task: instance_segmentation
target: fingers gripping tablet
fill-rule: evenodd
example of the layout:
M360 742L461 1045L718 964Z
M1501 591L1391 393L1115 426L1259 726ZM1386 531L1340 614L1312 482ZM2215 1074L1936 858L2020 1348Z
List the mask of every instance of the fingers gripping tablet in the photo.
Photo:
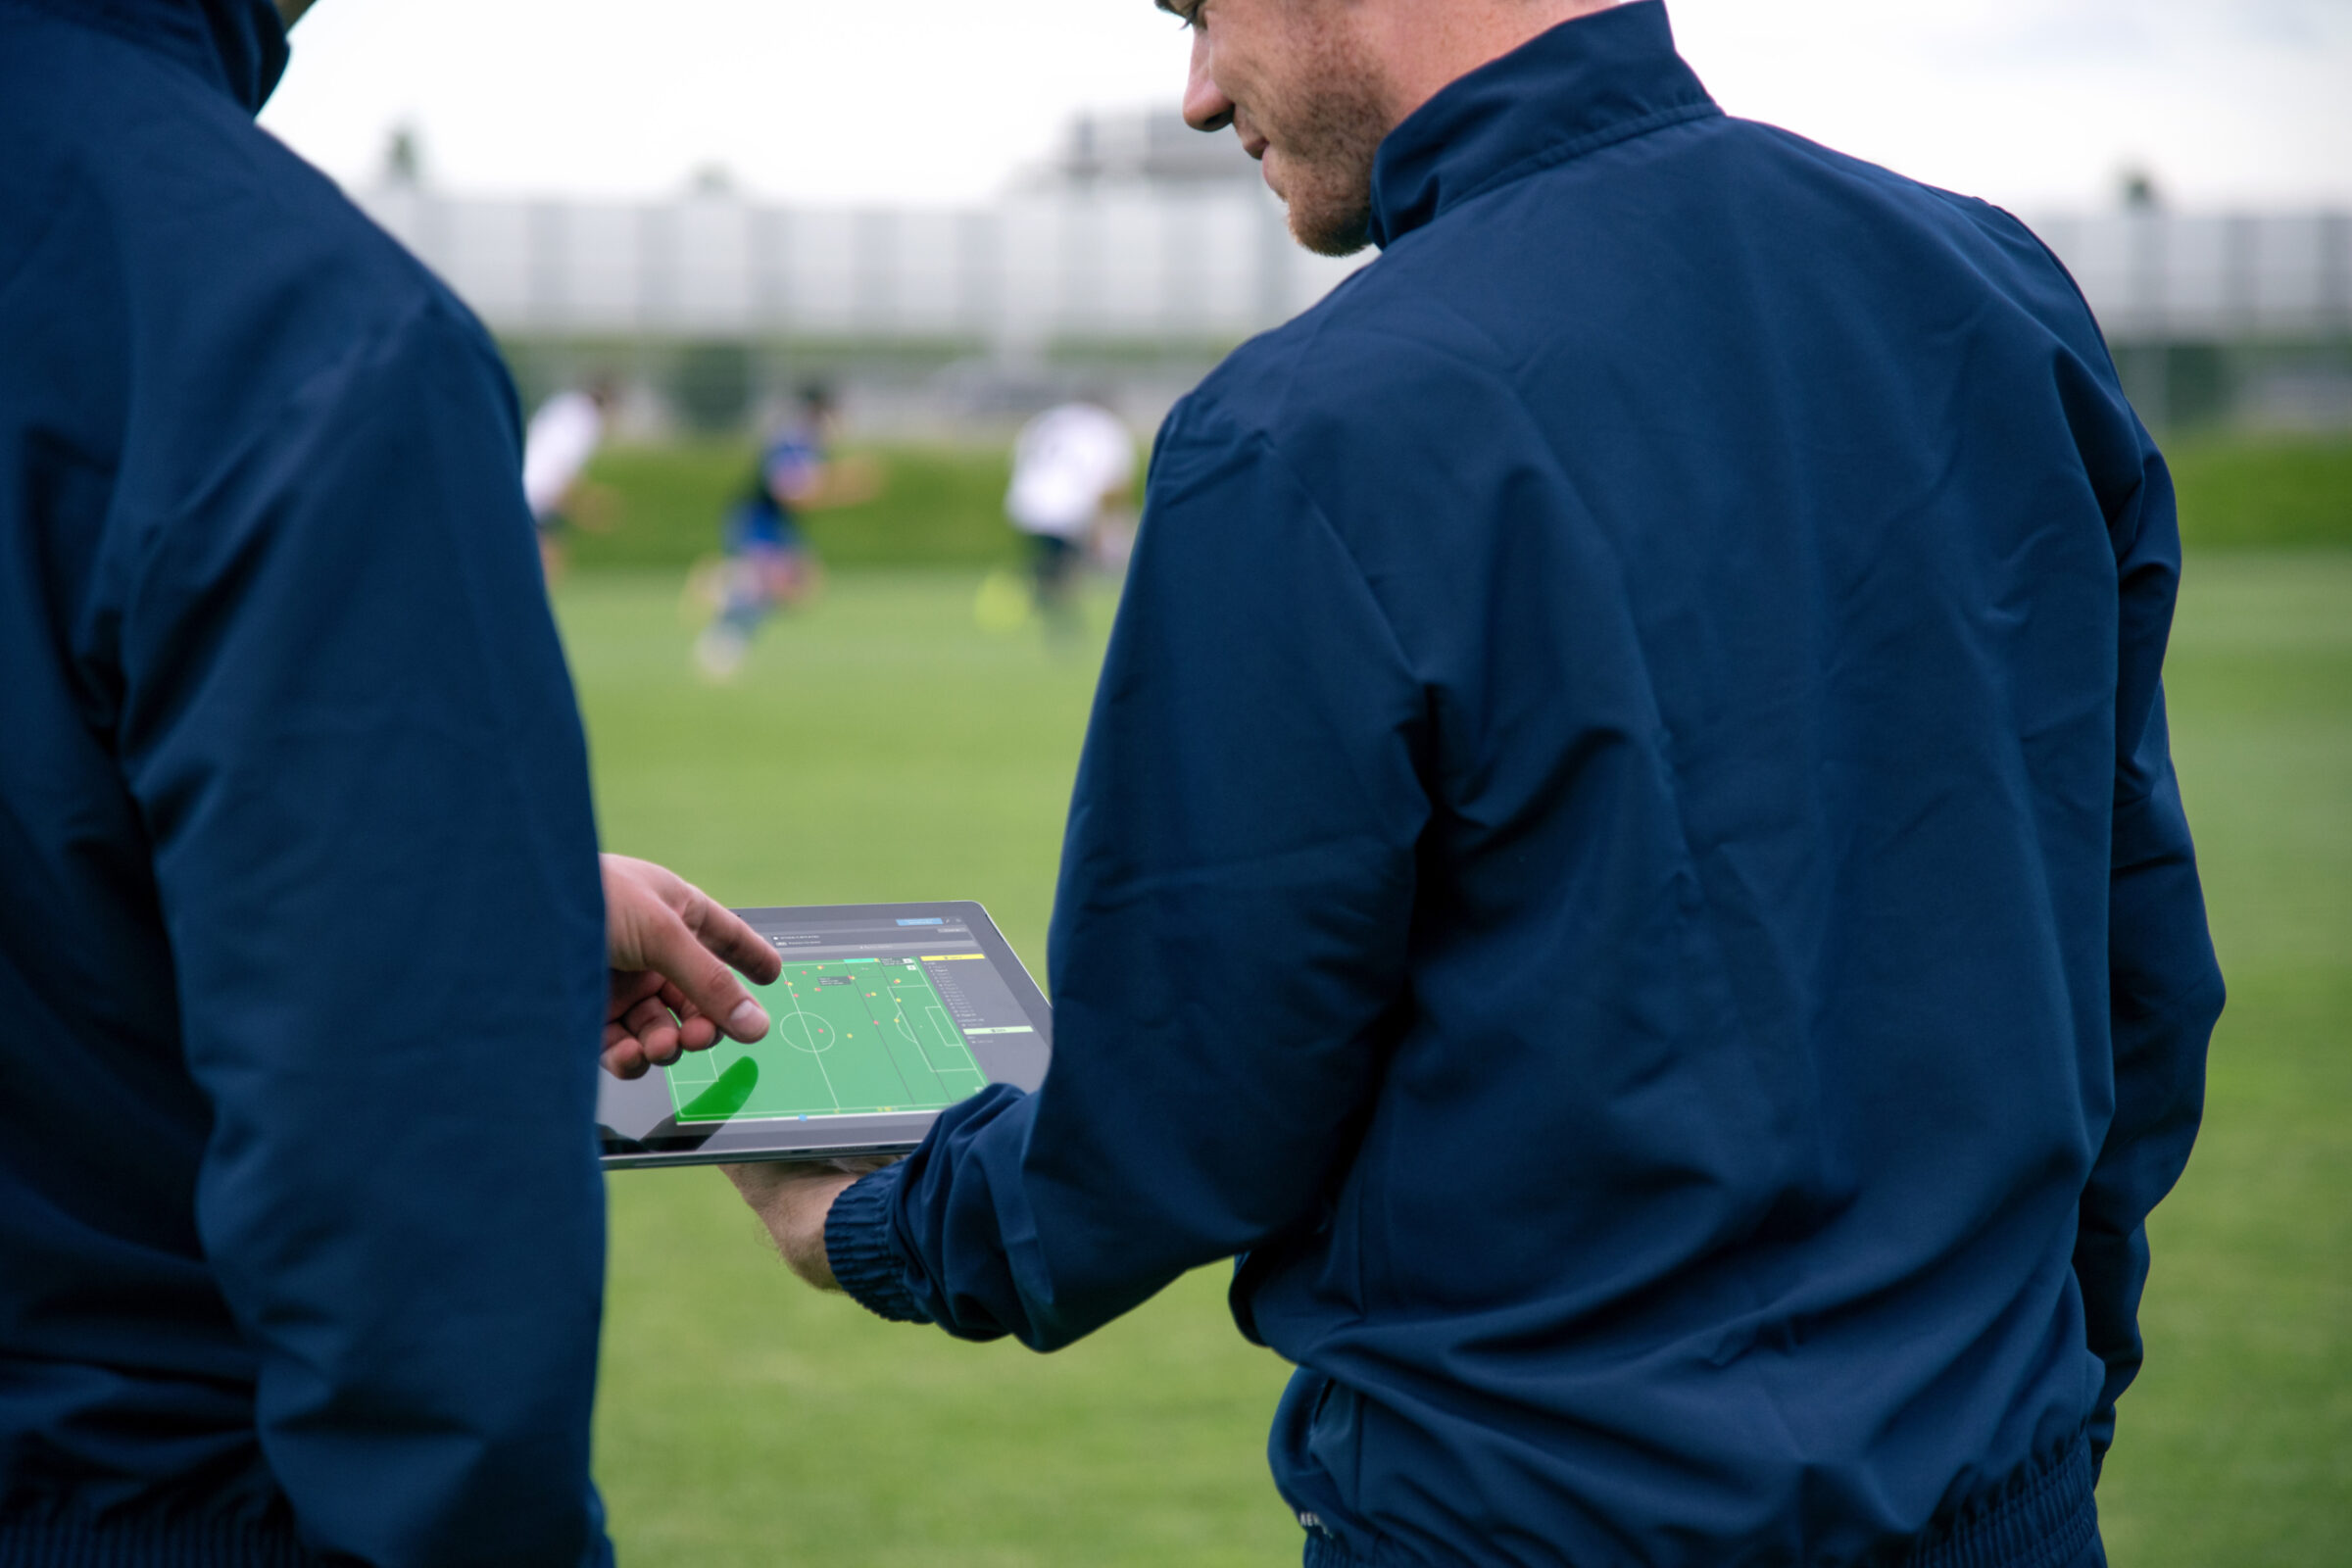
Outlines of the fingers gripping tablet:
M851 1155L901 1153L918 1144L939 1111L997 1082L1033 1090L1042 1082L1051 1052L1051 1011L1042 994L979 904L945 903L758 908L736 910L784 960L775 982L750 988L772 1021L768 1034L749 1044L725 1040L632 1081L602 1075L598 1110L604 1162L610 1167L770 1160L829 1160Z

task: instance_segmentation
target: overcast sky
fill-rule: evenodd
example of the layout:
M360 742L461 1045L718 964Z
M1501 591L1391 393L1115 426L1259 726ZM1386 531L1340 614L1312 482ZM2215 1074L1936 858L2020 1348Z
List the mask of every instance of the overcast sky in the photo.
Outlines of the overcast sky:
M294 62L262 122L347 184L372 180L393 126L415 126L434 185L465 193L639 196L677 192L699 167L722 165L747 193L773 200L937 206L986 201L1022 166L1043 159L1076 110L1173 103L1187 52L1182 31L1147 0L321 0L296 31ZM2352 206L2352 0L1680 0L1671 7L1684 51L1729 112L1768 121L1937 183L2033 210L2108 205L2124 167L2146 168L2168 199L2184 208Z

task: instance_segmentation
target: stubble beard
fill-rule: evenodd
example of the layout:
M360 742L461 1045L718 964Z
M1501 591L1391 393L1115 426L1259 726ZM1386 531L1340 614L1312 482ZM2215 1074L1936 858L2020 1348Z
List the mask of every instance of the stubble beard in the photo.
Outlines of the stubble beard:
M1278 128L1289 228L1300 246L1321 256L1342 257L1361 251L1370 241L1373 172L1378 149L1389 129L1378 64L1362 44L1336 26L1322 34L1317 47L1307 53L1298 91L1287 95L1291 108Z

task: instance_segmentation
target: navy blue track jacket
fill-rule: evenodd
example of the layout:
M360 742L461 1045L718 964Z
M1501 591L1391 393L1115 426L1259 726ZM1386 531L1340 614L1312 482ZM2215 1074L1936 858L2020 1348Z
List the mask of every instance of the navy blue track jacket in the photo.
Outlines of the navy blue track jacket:
M2158 676L2180 564L2167 470L2126 404L2090 315L2057 263L2009 216L1720 113L1675 53L1662 6L1642 2L1570 23L1445 89L1387 138L1374 176L1377 261L1304 317L1242 349L1168 418L1073 799L1052 939L1056 1060L1036 1096L994 1089L948 1115L914 1157L849 1190L827 1226L835 1272L876 1311L1049 1348L1078 1338L1200 1262L1243 1253L1231 1298L1242 1328L1300 1367L1274 1427L1271 1461L1318 1563L2032 1565L2098 1561L2092 1473L2137 1361L2144 1217L2181 1172L2199 1115L2203 1053L2223 997L2167 745Z
M571 1565L610 1557L588 1476L588 1424L601 1296L603 1200L590 1132L603 986L602 912L581 728L538 575L512 388L480 325L416 264L251 120L286 59L282 29L263 0L0 0L0 1563Z

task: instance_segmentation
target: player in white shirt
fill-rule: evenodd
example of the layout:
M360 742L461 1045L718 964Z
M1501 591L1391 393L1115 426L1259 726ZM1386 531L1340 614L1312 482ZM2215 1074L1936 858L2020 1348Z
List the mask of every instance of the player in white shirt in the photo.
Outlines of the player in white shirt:
M1070 588L1085 547L1110 509L1126 496L1135 478L1136 454L1133 436L1117 416L1095 402L1080 400L1054 407L1028 421L1015 440L1012 480L1004 503L1008 517L1032 542L1032 589L1037 612L1049 629L1067 629L1071 623Z
M550 584L560 578L564 564L564 531L575 524L601 531L610 503L609 493L585 481L584 472L602 441L613 394L610 383L599 379L583 389L567 389L548 399L533 415L525 430L522 481L526 501L537 526L543 565Z

